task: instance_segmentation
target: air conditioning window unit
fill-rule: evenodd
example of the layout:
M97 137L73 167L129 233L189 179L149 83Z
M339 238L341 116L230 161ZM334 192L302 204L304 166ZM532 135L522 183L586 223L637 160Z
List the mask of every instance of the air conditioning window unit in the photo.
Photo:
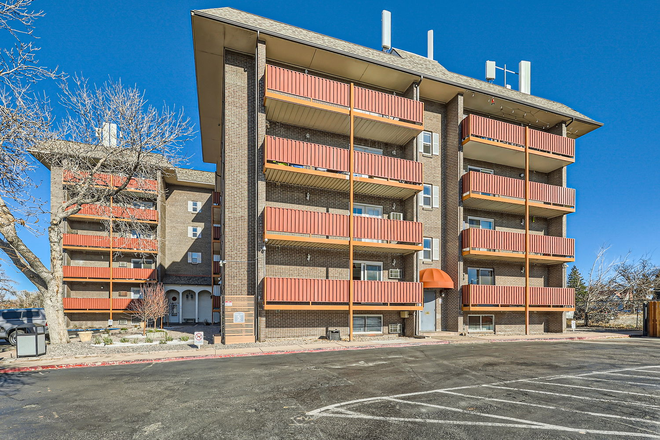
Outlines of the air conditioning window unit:
M389 334L401 334L402 330L402 326L401 323L397 323L393 324L389 324L388 329Z
M402 269L389 269L389 279L401 279L402 277Z
M119 325L126 325L128 324L128 320L126 319L119 319L118 322Z
M123 268L127 267L127 262L119 262L119 267L125 267Z
M403 213L395 212L391 212L390 215L390 219L395 220L403 220Z

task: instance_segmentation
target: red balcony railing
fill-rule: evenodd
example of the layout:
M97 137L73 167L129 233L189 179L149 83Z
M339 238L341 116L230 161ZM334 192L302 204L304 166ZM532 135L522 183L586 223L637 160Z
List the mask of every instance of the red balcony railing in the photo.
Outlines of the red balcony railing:
M214 206L219 206L221 203L222 198L220 192L213 192L212 198L212 202Z
M110 310L110 298L63 298L64 310ZM139 300L135 299L119 298L112 298L112 310L128 310L131 303Z
M347 304L349 300L349 280L343 280L284 278L278 278L266 277L266 302L324 303L340 303ZM412 282L372 281L354 281L354 303L398 304L418 304L422 302L423 288L422 283Z
M110 247L110 237L104 236L99 236L75 234L63 234L63 246L89 247L108 248ZM158 244L157 240L151 239L123 238L121 237L114 237L113 242L113 248L120 249L155 251L158 249Z
M266 160L269 161L345 173L349 172L349 153L347 149L333 147L271 136L267 136ZM413 161L363 152L355 152L355 173L368 176L418 184L422 183L423 179L422 166L421 162Z
M216 261L213 261L213 273L214 275L218 275L221 274L221 267L220 262Z
M213 235L212 239L215 240L220 240L221 238L221 227L219 226L213 226Z
M140 220L153 221L158 221L158 211L151 209L145 209L127 208L115 206L111 208L109 206L95 205L83 205L77 215L100 217L109 217Z
M110 279L110 267L94 267L72 266L63 266L63 272L64 278L93 279ZM112 273L114 279L139 280L156 280L156 269L145 269L123 268L114 267Z
M272 232L327 237L349 237L349 216L347 215L317 212L274 207L266 207L266 230ZM391 242L422 243L422 224L418 222L384 219L371 217L354 216L355 238L369 240L378 240Z
M221 309L222 305L222 297L213 295L212 298L212 307L214 310L219 309Z
M525 235L520 233L473 228L462 230L461 236L463 249L483 249L493 251L503 252L524 253L525 249ZM574 239L534 234L530 236L530 253L544 255L560 257L574 257Z
M267 65L267 88L279 92L306 98L315 101L346 107L350 105L349 100L350 86L348 84L274 66ZM355 108L366 112L378 114L388 118L404 120L419 124L423 124L423 103L406 98L355 86Z
M126 188L132 190L155 192L158 190L158 185L157 181L153 179L131 178ZM94 175L94 185L103 186L109 186L120 187L125 181L127 177L102 173L98 173ZM89 172L75 172L68 170L63 170L63 178L64 182L73 183L78 183L84 181L89 176Z
M462 121L462 138L465 139L471 136L517 146L524 147L524 127L479 116L475 115L470 115ZM536 130L530 129L529 147L535 150L570 157L574 157L575 145L574 139Z
M463 305L468 306L524 306L525 298L525 288L520 286L502 286L480 285L466 285L462 287L462 293ZM553 306L574 307L574 289L568 288L540 287L530 287L530 306Z
M463 193L465 194L470 192L511 198L516 199L524 199L524 180L494 175L480 172L471 171L463 175L462 179ZM530 200L547 204L569 207L575 207L575 189L535 182L530 182Z

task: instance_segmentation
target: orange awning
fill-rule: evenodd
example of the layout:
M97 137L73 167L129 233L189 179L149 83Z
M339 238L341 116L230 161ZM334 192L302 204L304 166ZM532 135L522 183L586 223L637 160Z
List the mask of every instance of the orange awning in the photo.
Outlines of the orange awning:
M454 289L454 283L450 276L443 271L439 269L432 268L428 268L420 271L420 276L419 281L423 283L423 287L426 289L440 288L443 289Z

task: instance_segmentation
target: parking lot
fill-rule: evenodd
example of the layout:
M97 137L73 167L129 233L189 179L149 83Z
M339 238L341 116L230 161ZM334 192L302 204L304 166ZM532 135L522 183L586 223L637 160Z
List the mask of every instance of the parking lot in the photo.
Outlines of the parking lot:
M432 438L545 439L660 438L660 339L628 339L569 342L523 342L476 344L457 344L291 354L87 368L0 375L0 439L108 439L112 438L205 439L231 438L236 439L421 439Z

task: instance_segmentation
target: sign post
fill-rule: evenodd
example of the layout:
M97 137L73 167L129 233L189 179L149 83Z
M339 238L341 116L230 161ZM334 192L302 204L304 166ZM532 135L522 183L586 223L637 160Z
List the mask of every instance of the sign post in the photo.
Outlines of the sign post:
M203 345L204 337L204 333L202 332L194 332L194 343L197 347L198 349Z

